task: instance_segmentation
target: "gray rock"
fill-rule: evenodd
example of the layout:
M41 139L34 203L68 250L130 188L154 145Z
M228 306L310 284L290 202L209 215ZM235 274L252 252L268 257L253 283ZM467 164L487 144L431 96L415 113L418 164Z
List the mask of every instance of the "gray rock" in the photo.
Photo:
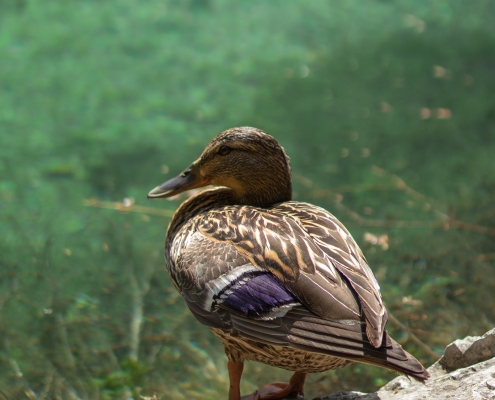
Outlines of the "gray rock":
M459 399L465 400L478 399L488 399L495 398L495 390L491 388L492 382L495 388L495 357L486 361L448 373L445 369L442 373L441 365L438 362L428 369L433 376L424 384L410 381L405 377L399 377L390 382L377 392L378 399L383 400L415 400L426 399L430 400ZM363 400L366 398L358 398L355 400Z
M450 371L469 366L486 360L495 356L495 328L494 328L481 337L467 337L462 340L457 340L446 347L444 355L440 361L443 367Z
M321 397L314 398L313 400L379 400L377 393L366 394L358 392L352 392L340 391L329 395Z

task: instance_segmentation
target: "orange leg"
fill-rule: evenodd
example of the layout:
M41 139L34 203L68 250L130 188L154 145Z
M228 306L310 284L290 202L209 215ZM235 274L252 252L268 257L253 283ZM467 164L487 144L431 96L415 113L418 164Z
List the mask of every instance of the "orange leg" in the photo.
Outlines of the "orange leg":
M228 360L228 369L230 382L229 393L229 400L241 400L240 389L240 384L241 376L243 371L244 363L235 363Z
M246 398L245 400L271 400L282 399L288 396L294 396L303 395L303 389L306 377L306 373L296 371L290 379L289 383L281 382L276 382L268 384L263 386L258 390ZM228 400L231 400L230 396Z

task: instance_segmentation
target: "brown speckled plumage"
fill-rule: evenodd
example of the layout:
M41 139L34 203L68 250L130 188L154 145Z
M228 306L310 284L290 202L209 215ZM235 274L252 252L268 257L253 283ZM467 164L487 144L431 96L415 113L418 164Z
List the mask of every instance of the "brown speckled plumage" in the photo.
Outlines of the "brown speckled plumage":
M259 362L276 367L292 371L298 371L306 373L317 373L344 367L352 363L352 361L338 357L296 349L285 346L279 346L261 343L256 341L240 338L227 333L220 329L212 328L212 332L221 340L227 350L226 352L230 361L237 363L246 361L246 360Z
M165 250L168 271L174 284L197 319L209 328L223 342L229 362L230 383L229 400L240 399L239 384L243 361L252 360L296 372L288 385L268 385L252 395L250 399L276 398L291 394L301 394L306 373L317 372L344 367L355 361L381 366L424 381L429 375L415 358L403 350L385 331L387 315L380 296L379 286L360 249L345 227L331 214L319 207L306 203L291 201L291 187L289 161L283 150L272 137L256 128L232 128L220 134L209 143L199 158L183 173L151 191L149 197L168 197L192 188L213 184L221 187L202 191L184 202L177 210L168 229Z

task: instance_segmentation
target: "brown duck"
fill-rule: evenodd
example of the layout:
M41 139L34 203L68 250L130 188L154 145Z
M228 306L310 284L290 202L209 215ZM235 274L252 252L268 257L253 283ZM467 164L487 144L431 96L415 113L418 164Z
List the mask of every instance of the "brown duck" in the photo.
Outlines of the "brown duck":
M168 228L165 246L165 259L172 281L195 317L210 329L223 342L227 356L230 381L229 400L240 400L240 382L244 360L256 361L295 372L288 383L279 382L268 384L249 396L249 400L278 399L291 395L302 395L306 374L340 368L355 362L367 363L396 371L423 382L428 378L428 373L418 361L389 336L385 330L387 314L382 302L378 284L362 252L345 227L329 212L312 204L291 201L292 195L289 160L283 149L273 137L256 128L243 127L230 129L219 134L207 145L200 157L178 176L155 188L148 194L149 198L169 197L190 189L211 185L220 187L204 190L184 201L175 213Z

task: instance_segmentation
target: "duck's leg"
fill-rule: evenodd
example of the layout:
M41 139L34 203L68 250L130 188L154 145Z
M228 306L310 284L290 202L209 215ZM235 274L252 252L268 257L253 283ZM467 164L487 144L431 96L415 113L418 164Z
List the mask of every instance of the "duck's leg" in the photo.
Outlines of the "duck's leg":
M243 370L244 365L243 362L233 362L229 360L228 363L228 369L230 382L229 393L229 400L241 400L240 389L240 383L241 377Z
M249 396L246 400L271 400L282 399L290 395L294 396L303 395L303 389L306 377L306 373L296 371L290 379L289 383L283 382L274 382L263 386L254 393Z

